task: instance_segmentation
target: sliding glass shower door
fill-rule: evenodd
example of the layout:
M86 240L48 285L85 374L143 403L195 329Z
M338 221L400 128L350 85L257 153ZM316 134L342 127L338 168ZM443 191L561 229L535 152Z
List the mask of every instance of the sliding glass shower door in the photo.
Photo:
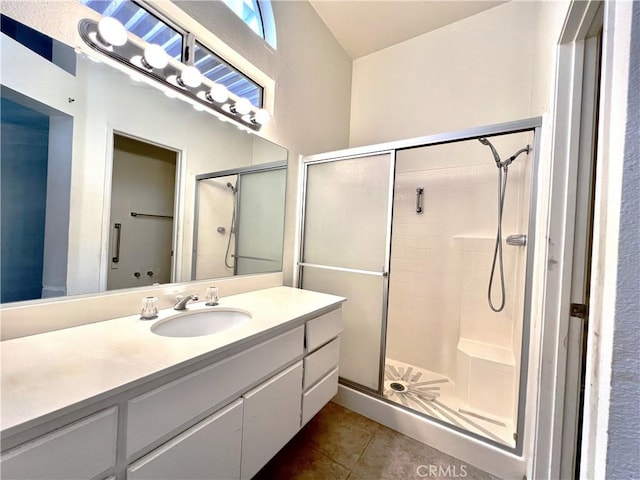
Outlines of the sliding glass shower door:
M299 287L347 297L343 308L345 328L341 348L340 369L341 383L440 425L517 453L522 452L526 398L535 232L536 165L539 119L533 119L385 144L383 153L366 147L304 158L305 187Z
M306 164L304 227L300 267L300 284L303 288L347 297L348 301L343 305L344 332L341 338L341 364L340 375L343 380L378 392L383 380L381 366L384 361L383 351L387 301L391 199L394 171L394 152L383 153Z

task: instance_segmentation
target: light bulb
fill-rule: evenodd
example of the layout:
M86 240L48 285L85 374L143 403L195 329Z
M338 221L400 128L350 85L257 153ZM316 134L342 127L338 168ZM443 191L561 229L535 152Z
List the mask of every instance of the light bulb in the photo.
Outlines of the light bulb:
M124 26L116 19L112 17L103 17L98 23L98 32L101 40L109 46L123 46L127 41L127 32Z
M254 121L259 124L262 125L266 123L271 119L271 115L270 114L267 110L263 109L259 109L256 113L254 117Z
M179 81L185 86L196 88L201 84L202 80L201 75L199 71L196 67L192 66L186 66L182 71L179 77Z
M224 103L229 97L229 92L225 86L217 83L210 89L209 95L214 102L219 103Z
M144 53L144 61L149 68L163 69L168 65L169 59L168 55L162 47L156 44L150 44L145 48Z
M244 98L240 98L234 105L233 111L234 109L237 114L243 115L247 114L251 111L252 105L248 99Z

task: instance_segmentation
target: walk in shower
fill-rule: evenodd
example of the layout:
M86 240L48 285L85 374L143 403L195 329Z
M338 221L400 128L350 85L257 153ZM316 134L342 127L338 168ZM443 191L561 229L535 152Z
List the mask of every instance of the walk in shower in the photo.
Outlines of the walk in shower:
M340 371L341 383L463 433L514 452L521 451L527 368L533 231L537 133L540 119L535 119L314 156L304 158L303 222L298 280L300 287L347 297L343 309L345 328L342 339Z

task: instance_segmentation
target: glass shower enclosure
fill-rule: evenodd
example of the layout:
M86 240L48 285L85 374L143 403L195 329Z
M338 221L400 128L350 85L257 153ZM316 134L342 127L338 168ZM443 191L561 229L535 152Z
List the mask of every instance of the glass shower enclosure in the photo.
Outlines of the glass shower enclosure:
M343 310L345 327L342 339L340 373L343 384L491 444L516 452L521 449L527 371L533 230L535 214L536 145L539 118L304 158L303 220L299 266L299 287L347 297Z

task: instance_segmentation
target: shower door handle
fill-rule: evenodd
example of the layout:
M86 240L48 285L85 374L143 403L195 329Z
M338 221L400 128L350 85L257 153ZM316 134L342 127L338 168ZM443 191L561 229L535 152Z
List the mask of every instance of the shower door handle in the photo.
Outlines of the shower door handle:
M115 251L115 256L111 258L113 263L119 263L120 250L121 236L121 223L115 223L114 226L116 234Z
M423 200L424 188L422 187L417 187L416 190L416 213L419 214L423 213Z

